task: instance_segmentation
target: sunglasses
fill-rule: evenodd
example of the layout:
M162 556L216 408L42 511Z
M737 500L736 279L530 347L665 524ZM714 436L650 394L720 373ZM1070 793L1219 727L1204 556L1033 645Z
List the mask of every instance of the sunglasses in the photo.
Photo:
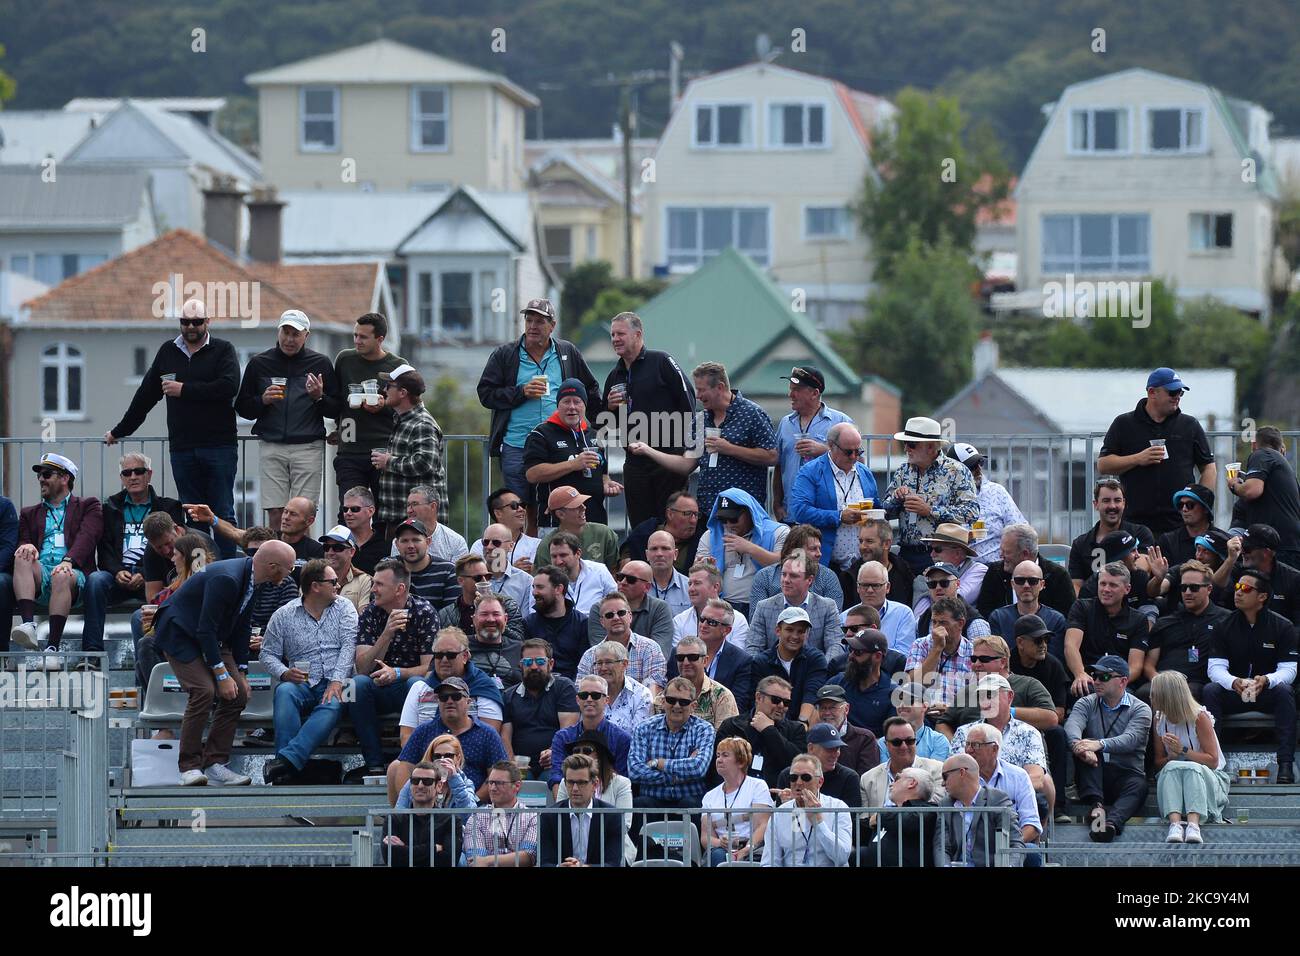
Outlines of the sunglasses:
M343 543L337 543L333 542L324 544L323 547L326 552L333 553L338 553L345 552L351 549L350 545Z
M341 589L342 583L336 578L332 579L322 579L321 583L331 586L336 591Z
M605 693L593 691L580 691L576 693L577 699L585 701L598 700L606 697Z
M865 448L859 447L854 449L846 448L837 444L834 446L844 454L854 458L861 458L865 453Z
M143 476L149 472L149 469L142 467L137 467L133 468L128 468L120 471L120 476L124 478L129 477Z
M787 707L789 707L791 703L791 699L769 694L764 691L764 694L772 703Z
M602 617L606 620L611 620L627 616L628 612L626 609L620 609L615 611L603 612Z
M697 653L680 653L675 655L677 662L690 662L695 663L702 659L705 655Z
M581 755L594 756L598 753L595 747L588 745L572 748L571 753Z
M915 746L918 739L914 736L906 738L899 738L887 739L886 741L889 746L900 748L910 746Z
M1107 683L1117 675L1104 672L1094 672L1089 675L1095 683Z
M507 541L503 539L492 539L484 538L481 542L484 548L491 547L499 547L507 543Z
M718 620L705 617L701 617L699 620L699 626L720 627L727 626L725 621Z
M526 668L531 666L544 667L548 661L548 657L523 657L520 661L521 666Z
M462 574L457 576L467 580L472 580L476 582L486 582L491 580L491 574L485 572L480 574Z
M364 506L345 506L341 509L346 513L359 513L364 510Z
M1193 593L1198 592L1203 589L1209 588L1211 585L1207 584L1185 583L1180 583L1180 591L1184 593L1192 592Z
M179 321L181 326L186 327L198 328L203 326L207 320L204 318L199 318L191 319L181 318Z
M1235 585L1235 590L1239 592L1250 593L1260 590L1260 589L1252 585L1242 582L1240 582Z
M1199 506L1200 502L1187 499L1184 498L1179 501L1178 508L1181 510L1190 510Z
M441 759L455 760L458 755L453 752L443 752L433 754L434 759L443 760Z
M499 503L498 508L524 509L526 505L521 501L517 500L515 501Z
M665 703L671 706L682 707L689 707L693 702L694 700L674 697L666 696L664 697Z
M437 695L439 702L443 703L450 702L458 702L465 699L466 695L455 691L454 693L442 694Z
M972 662L987 663L1005 659L1000 655L971 655L970 659Z
M957 579L949 577L950 578L938 579L928 579L926 581L928 588L935 589L948 586L955 582Z
M634 583L650 583L648 580L639 578L634 575L625 573L621 573L614 576L619 583L625 583L629 584Z
M439 783L438 779L434 777L410 777L410 783L412 787L424 786L433 787Z
M950 775L964 772L964 768L955 768L950 770L944 771L941 774L941 778L946 784L946 781Z
M1042 577L1026 576L1017 576L1012 579L1014 584L1019 585L1028 585L1040 582L1044 580Z
M433 659L438 660L440 659L449 661L455 659L461 655L462 651L446 651L438 652L436 651L432 653Z
M47 480L58 474L62 474L62 472L54 469L42 469L36 472L38 479Z
M807 773L792 773L790 775L790 781L793 782L797 780L806 783L810 783L817 778L813 774Z

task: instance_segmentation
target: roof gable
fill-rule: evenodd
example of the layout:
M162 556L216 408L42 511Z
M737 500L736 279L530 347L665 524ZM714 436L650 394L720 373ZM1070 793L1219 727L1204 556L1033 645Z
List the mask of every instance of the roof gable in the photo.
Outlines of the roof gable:
M41 231L96 230L119 229L139 219L144 209L151 209L150 178L147 172L138 169L108 168L62 165L53 181L47 182L43 179L44 167L0 166L0 229Z
M521 194L485 194L465 185L451 192L415 230L398 244L397 252L401 255L455 251L459 253L518 253L528 248L527 233L519 228L518 211L521 197L526 211L527 198ZM518 197L512 202L505 200L505 196Z
M111 114L68 155L67 162L191 162L215 172L248 182L260 179L261 173L258 161L218 134L189 116L173 113L155 106L128 100Z

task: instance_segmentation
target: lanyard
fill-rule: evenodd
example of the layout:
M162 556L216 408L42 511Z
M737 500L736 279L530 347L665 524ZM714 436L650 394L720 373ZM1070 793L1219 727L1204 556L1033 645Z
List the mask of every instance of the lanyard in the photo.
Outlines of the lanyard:
M1119 721L1120 714L1119 712L1122 708L1122 697L1121 699L1121 706L1116 708L1115 715L1112 721L1107 726L1105 715L1106 706L1099 698L1099 717L1102 727L1102 734L1103 738L1110 738L1111 732Z
M833 480L843 496L846 505L855 480L861 489L861 478L854 467L849 475L848 481L842 485L833 470L832 475Z
M57 523L53 530L55 534L59 533L63 531L66 517L66 498L64 502L57 506L51 506L46 503L47 513L51 520L57 518Z

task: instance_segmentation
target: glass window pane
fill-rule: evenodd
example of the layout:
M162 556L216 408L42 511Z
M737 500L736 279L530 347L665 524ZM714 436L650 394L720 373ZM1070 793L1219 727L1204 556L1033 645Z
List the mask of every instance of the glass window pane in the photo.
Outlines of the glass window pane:
M1085 150L1089 148L1088 127L1089 114L1085 111L1076 111L1071 114L1072 147L1077 150Z
M1232 244L1232 224L1233 218L1231 214L1221 215L1215 217L1215 246L1218 248L1231 248Z
M1204 113L1200 110L1191 110L1186 113L1186 138L1185 149L1201 149L1204 145Z
M59 413L58 388L58 368L53 366L45 366L42 370L43 396L43 411L47 413Z
M469 332L472 326L472 273L446 272L440 275L441 306L440 313L443 332Z
M309 121L304 124L304 143L312 145L318 145L331 148L335 143L334 136L334 123L330 121Z
M807 141L811 144L821 144L825 143L824 134L824 107L818 105L809 107L808 112L808 128Z
M100 254L94 254L92 255L80 255L78 258L78 273L84 272L101 264L107 261L107 256Z
M733 210L729 208L722 209L706 209L702 210L703 228L703 255L708 256L714 255L723 249L733 245Z
M708 107L699 107L696 111L696 141L701 144L713 143L712 124L712 110Z
M419 322L420 329L427 334L432 329L432 281L430 272L419 273L417 294L418 298Z
M1048 272L1060 272L1071 271L1074 267L1074 221L1072 216L1044 216L1042 222L1043 271Z
M1195 251L1202 251L1208 247L1209 219L1208 214L1191 214L1189 232L1190 248Z
M147 370L148 366L148 361L147 352L145 348L136 347L133 351L133 374L136 376L143 376Z
M1098 151L1115 151L1118 147L1118 127L1117 112L1113 110L1099 110L1094 112L1094 124L1095 144L1094 149Z
M1181 111L1176 109L1153 110L1149 115L1150 119L1150 148L1160 150L1176 150L1180 148L1181 128Z
M445 109L445 95L443 90L420 90L419 95L419 109L421 113L426 115L433 114L441 115Z
M783 138L779 141L785 145L802 145L804 141L803 118L803 107L799 105L787 105L782 108L783 120Z
M82 399L81 395L82 377L82 367L78 365L72 365L67 368L67 412L82 412Z
M698 233L698 218L697 211L693 209L671 209L668 216L669 236L668 246L670 250L693 250L699 247Z
M767 264L767 219L766 210L741 209L738 215L738 236L736 244L740 250L750 255L762 264Z
M332 115L333 111L334 95L332 90L307 90L304 95L305 113L311 115Z
M31 256L27 254L13 255L10 258L10 268L13 272L24 275L31 275Z
M423 147L440 147L446 144L446 120L423 120L420 125L420 142Z
M479 276L479 310L481 335L495 339L501 336L500 324L498 320L501 314L493 311L494 305L494 292L497 287L496 280L496 273L492 271L480 271Z
M718 107L718 135L717 140L718 144L739 145L747 143L747 132L745 118L746 107L737 105Z
M1086 270L1088 265L1109 267L1112 257L1112 217L1107 215L1080 215L1079 219L1080 251L1080 262Z
M56 285L62 280L62 262L60 256L51 254L37 254L35 258L35 278L44 284L52 286Z

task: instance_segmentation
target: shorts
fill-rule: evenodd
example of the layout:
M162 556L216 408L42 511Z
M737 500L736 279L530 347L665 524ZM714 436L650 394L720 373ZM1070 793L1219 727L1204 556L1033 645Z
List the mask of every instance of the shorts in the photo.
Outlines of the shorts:
M324 442L317 441L297 444L261 442L259 447L260 461L260 499L262 509L283 508L292 497L306 497L319 507L321 501L324 455Z
M41 565L41 587L35 599L36 604L43 607L48 607L51 595L52 568ZM74 598L73 607L81 606L85 591L86 577L84 573L74 568L74 579L76 587Z
M524 476L524 450L503 443L500 458L504 485L511 491L518 495L525 504L531 504L533 497L533 487Z

